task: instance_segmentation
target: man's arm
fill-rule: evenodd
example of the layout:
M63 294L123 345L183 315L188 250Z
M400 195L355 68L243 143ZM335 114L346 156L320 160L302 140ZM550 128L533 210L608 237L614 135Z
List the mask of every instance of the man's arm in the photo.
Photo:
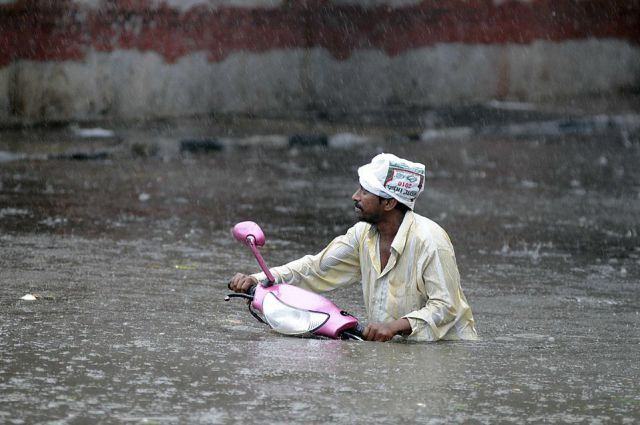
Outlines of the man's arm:
M470 317L470 310L462 293L459 274L453 251L446 249L436 249L427 260L423 272L424 289L428 299L425 306L404 316L409 321L411 328L410 338L423 341L433 341L443 338L462 316L468 314Z
M284 265L270 269L276 279L276 283L284 283L293 284L317 292L324 292L358 281L360 277L359 246L359 237L362 231L362 225L357 225L350 228L345 235L337 237L324 249L316 255L308 255ZM245 292L250 286L266 279L265 273L257 273L252 275L237 274L230 282L230 288L239 292Z

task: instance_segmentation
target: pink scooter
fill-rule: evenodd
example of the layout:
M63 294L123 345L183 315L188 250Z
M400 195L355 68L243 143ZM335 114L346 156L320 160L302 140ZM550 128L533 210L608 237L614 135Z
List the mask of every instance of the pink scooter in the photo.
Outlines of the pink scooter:
M225 297L225 302L234 297L245 298L249 300L248 304L250 313L259 321L267 324L277 332L287 335L305 335L312 334L333 339L348 339L363 340L362 333L364 329L357 319L325 298L317 294L289 284L274 284L275 279L265 263L258 249L265 244L265 236L262 230L255 222L245 221L235 225L232 231L233 236L240 242L246 244L251 250L269 282L265 284L260 284L252 288L248 294L235 293L229 294Z

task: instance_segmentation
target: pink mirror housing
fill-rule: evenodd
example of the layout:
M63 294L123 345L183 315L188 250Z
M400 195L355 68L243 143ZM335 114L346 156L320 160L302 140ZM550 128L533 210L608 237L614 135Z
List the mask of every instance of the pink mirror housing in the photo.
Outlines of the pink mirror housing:
M233 228L232 233L235 239L242 243L246 244L249 236L253 237L255 245L259 247L263 246L265 243L265 237L264 233L258 224L254 222L250 221L245 221L236 224Z

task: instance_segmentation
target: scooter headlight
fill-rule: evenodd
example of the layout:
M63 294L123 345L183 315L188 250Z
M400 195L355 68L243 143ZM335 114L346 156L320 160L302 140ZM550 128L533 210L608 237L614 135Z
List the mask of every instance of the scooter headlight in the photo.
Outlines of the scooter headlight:
M278 332L289 335L297 335L312 332L322 326L329 318L329 314L299 309L288 305L279 300L273 293L269 293L264 296L262 307L262 311L266 320L271 327Z

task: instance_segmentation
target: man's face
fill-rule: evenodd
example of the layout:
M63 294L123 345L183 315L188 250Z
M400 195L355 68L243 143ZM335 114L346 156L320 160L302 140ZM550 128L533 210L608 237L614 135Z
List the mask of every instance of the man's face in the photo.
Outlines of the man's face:
M358 221L364 221L375 225L380 219L383 209L381 198L369 192L360 186L358 190L353 194L352 199L355 204L355 211Z

